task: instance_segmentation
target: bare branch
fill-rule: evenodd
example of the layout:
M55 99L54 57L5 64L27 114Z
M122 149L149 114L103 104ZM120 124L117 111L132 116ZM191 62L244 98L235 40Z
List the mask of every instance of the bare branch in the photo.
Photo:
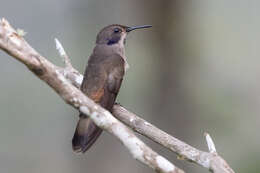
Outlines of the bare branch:
M134 135L135 134L122 123L113 117L112 114L94 102L86 96L78 89L71 84L65 77L72 77L65 73L72 73L72 76L78 75L71 69L67 72L56 66L43 57L30 46L10 25L4 18L0 22L0 48L10 55L26 65L35 75L45 82L57 92L57 94L61 96L65 102L71 105L75 108L79 110L90 117L99 127L107 131L119 139L129 151L133 157L158 172L167 173L183 173L183 171L175 166L167 160L155 152Z
M224 159L223 159L215 152L210 153L199 150L187 144L159 129L150 123L139 117L133 113L128 111L123 107L119 105L114 105L112 113L118 119L126 124L137 132L143 135L169 149L178 155L178 158L192 162L202 166L210 170L215 173L235 173L229 166ZM211 151L215 151L213 147L214 143L210 142ZM207 138L209 138L209 134L208 136Z
M64 49L62 45L57 38L53 39L55 40L56 49L57 49L60 56L64 62L65 66L65 68L60 68L59 71L63 74L65 78L69 79L69 80L71 83L72 84L78 88L80 88L81 82L82 84L83 76L75 69L74 69L69 58Z
M65 64L65 67L68 68L73 68L69 58L64 49L62 45L57 38L53 39L55 40L56 48L58 51L61 57L62 57Z

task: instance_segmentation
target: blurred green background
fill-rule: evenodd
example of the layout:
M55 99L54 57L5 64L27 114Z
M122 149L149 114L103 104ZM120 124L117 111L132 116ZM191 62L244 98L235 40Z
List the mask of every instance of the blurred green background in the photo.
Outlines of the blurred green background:
M260 72L259 46L260 42L260 1L224 0L213 1L203 0L178 1L170 0L159 1L155 0L54 0L30 0L24 1L12 0L2 1L0 7L0 17L5 17L14 27L24 29L28 34L24 37L33 47L52 62L58 65L63 65L55 49L54 38L57 37L62 43L72 60L73 65L82 73L94 46L96 35L101 28L110 24L117 23L131 26L145 24L150 24L154 27L143 31L139 30L129 34L127 42L126 51L130 68L126 75L117 101L129 109L160 128L193 146L203 150L208 150L203 136L203 132L209 132L214 140L218 151L236 172L260 173L260 149L259 151L260 138L259 134L260 112L259 78ZM130 157L126 149L114 137L104 132L94 146L84 155L75 155L71 148L71 140L78 117L78 112L64 103L58 95L44 83L37 78L20 63L0 50L0 91L0 171L11 173L51 173L122 172L126 173L138 172L147 173L153 171ZM207 173L206 169L193 164L177 160L176 155L145 138L140 137L155 150L187 172L198 173Z

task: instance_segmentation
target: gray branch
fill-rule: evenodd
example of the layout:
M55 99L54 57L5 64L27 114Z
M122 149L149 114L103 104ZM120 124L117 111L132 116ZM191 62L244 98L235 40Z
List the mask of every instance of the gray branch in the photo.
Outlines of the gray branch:
M211 148L213 148L214 144L211 138L207 133L206 138L210 152L201 151L193 147L170 135L156 127L150 123L139 117L133 113L127 110L121 106L116 104L113 108L113 115L121 121L123 122L140 134L145 136L159 144L167 148L177 154L178 158L192 162L204 167L215 173L235 173L229 166L224 159L223 159L215 152L211 152Z

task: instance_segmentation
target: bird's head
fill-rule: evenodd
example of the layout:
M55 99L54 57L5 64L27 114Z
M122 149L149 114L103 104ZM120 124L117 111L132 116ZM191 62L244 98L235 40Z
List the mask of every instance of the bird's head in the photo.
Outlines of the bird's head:
M138 29L145 28L153 27L151 25L147 25L130 27L117 24L112 24L114 25L110 25L104 28L98 33L96 41L96 44L104 44L108 45L121 44L125 44L127 34L131 31Z

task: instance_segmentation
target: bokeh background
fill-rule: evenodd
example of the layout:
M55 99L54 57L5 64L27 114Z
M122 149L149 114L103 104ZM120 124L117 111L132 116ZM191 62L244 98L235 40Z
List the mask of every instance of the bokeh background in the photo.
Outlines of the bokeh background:
M260 137L259 132L260 114L260 84L259 80L260 70L259 46L260 42L260 1L254 0L249 1L237 0L224 1L192 0L188 1L166 0L162 1L152 0L38 0L21 1L17 0L2 1L0 5L0 17L5 17L14 27L23 29L27 32L26 39L35 49L55 64L62 66L62 62L57 53L53 40L55 36L61 41L72 60L73 65L82 73L93 48L97 32L106 25L115 23L130 25L152 24L153 28L142 31L135 31L128 36L126 52L130 68L126 75L117 100L123 105L158 127L193 146L203 150L208 150L203 136L203 132L209 132L214 140L218 151L236 172L260 173ZM11 173L51 173L122 172L126 173L139 172L145 173L152 172L149 168L134 160L122 145L111 135L104 133L92 148L84 155L75 155L71 148L71 140L77 121L78 112L71 107L65 104L57 94L25 68L22 64L0 51L0 140L0 171ZM140 137L155 150L187 172L200 173L205 173L209 171L193 164L177 160L176 155L143 137Z

